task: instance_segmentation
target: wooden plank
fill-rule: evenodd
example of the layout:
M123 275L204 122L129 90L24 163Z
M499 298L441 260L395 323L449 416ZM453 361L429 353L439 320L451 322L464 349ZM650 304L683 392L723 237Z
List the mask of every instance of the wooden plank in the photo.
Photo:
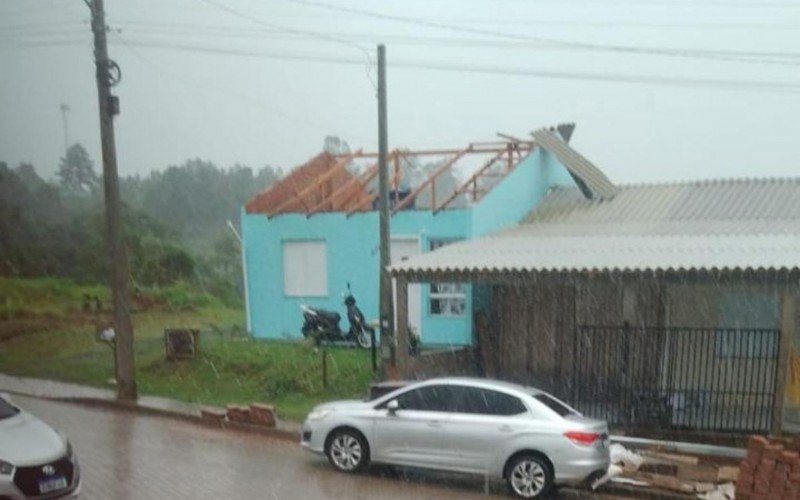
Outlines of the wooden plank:
M641 480L646 482L655 487L677 492L688 493L692 493L695 491L693 485L671 476L666 476L657 474L637 473L630 476L634 479Z
M686 481L709 482L716 482L718 477L719 472L716 466L704 464L683 464L678 466L676 477L679 479Z
M530 142L531 141L526 141L518 138L509 134L502 133L500 132L496 132L497 136L512 142L513 143L518 143L518 144Z
M721 466L718 471L717 482L721 483L730 482L734 482L734 483L738 480L739 472L739 466Z

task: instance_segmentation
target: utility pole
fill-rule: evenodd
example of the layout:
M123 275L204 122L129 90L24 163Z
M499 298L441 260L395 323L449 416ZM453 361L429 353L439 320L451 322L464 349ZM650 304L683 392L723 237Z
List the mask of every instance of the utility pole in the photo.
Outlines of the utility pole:
M119 102L117 97L111 94L111 87L119 82L120 76L119 66L108 57L104 4L103 0L85 0L91 11L91 24L94 40L94 49L101 135L107 236L107 242L110 264L110 282L113 299L113 325L115 333L115 342L117 398L124 401L134 401L137 397L133 343L133 330L130 312L130 300L128 288L129 267L122 234L121 211L113 119L114 115L119 114Z
M70 110L69 104L61 103L60 105L60 109L62 117L62 124L64 139L64 146L65 156L66 158L66 153L69 147L68 119L67 115Z
M382 376L385 380L396 369L396 351L394 331L394 313L391 277L387 269L391 262L390 253L390 225L388 159L387 103L385 46L381 44L378 48L378 115L379 149L379 201L380 243L380 307L381 329Z

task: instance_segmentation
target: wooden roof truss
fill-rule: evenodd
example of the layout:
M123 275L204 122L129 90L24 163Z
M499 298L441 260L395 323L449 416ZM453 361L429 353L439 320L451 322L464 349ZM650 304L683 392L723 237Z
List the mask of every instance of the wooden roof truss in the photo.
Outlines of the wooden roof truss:
M406 209L413 204L419 195L426 192L430 192L430 207L425 209L436 213L451 208L456 199L465 195L471 202L478 202L503 178L510 173L523 158L533 150L534 143L503 134L498 134L503 140L484 142L475 142L462 149L437 149L410 151L394 150L389 153L388 161L391 169L390 180L394 196L398 196L402 175L401 162L414 157L449 157L428 178L401 199L394 199L392 215ZM338 155L336 164L311 184L299 190L294 189L294 196L275 209L275 214L291 211L290 207L298 202L302 205L307 216L322 212L339 211L351 215L358 212L371 211L379 195L377 189L368 187L378 175L378 154L373 152L367 153L360 150L352 153ZM480 155L489 158L453 192L443 192L437 188L437 179L453 168L464 158L471 155ZM305 198L312 193L320 193L334 176L343 171L356 159L370 159L374 161L365 171L329 192L320 200L310 205ZM486 182L489 178L495 182ZM504 165L498 170L497 165Z

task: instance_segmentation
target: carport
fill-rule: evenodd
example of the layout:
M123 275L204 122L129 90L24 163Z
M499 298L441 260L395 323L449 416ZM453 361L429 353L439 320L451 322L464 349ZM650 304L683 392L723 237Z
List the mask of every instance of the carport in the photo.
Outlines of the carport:
M792 200L800 199L800 182L785 179L622 187L613 200L588 200L574 189L555 190L520 226L476 240L454 244L390 267L397 284L397 343L402 346L408 343L407 292L409 283L467 283L473 286L474 356L483 375L534 385L550 391L590 415L605 418L617 426L628 428L654 426L705 433L734 433L800 431L800 371L798 317L800 290L800 208ZM402 348L397 350L398 372L406 378L429 375L430 370Z

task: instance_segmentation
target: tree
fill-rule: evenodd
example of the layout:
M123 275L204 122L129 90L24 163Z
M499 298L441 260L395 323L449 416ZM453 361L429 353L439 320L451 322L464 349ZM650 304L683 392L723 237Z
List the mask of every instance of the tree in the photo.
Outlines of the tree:
M65 155L60 162L57 174L60 180L61 185L68 190L75 193L89 193L95 190L99 184L99 176L95 173L93 163L84 147L81 144L77 143L69 147Z

